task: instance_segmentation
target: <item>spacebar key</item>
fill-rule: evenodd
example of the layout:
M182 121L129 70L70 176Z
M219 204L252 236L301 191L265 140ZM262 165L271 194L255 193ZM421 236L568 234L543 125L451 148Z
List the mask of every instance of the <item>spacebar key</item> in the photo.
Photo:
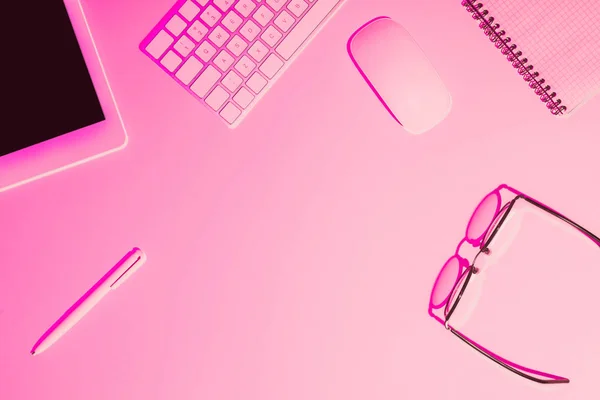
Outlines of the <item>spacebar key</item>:
M327 16L342 0L319 0L307 13L280 44L276 49L277 53L282 56L285 60L289 60L291 57L301 46Z

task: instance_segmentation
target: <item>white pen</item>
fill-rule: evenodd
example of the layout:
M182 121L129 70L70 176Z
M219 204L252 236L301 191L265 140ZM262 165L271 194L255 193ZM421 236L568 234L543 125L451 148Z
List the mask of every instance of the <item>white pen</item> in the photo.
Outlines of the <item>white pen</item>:
M111 291L118 287L145 263L146 259L145 253L140 248L135 248L116 265L77 302L43 335L33 347L31 351L31 355L39 355L50 347L78 322L105 296Z

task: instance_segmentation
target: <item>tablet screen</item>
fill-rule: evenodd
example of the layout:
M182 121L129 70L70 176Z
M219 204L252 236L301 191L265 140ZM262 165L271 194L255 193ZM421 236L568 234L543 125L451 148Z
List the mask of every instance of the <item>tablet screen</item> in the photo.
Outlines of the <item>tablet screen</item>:
M7 113L3 113L8 123L13 129L3 134L0 143L0 157L76 130L104 121L105 117L63 0L45 0L36 3L25 12L22 2L12 1L4 2L2 9L14 18L17 23L8 25L18 27L18 32L8 32L0 38L6 56L11 55L3 62L8 69L3 75L3 93L9 104Z

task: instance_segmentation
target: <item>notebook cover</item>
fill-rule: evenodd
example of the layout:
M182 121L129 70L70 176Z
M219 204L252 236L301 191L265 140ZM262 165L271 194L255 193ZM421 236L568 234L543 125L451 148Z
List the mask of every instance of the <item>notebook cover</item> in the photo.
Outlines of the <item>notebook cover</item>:
M554 115L566 117L600 92L600 23L600 1L596 0L463 0L462 4L479 23L482 30L513 65Z

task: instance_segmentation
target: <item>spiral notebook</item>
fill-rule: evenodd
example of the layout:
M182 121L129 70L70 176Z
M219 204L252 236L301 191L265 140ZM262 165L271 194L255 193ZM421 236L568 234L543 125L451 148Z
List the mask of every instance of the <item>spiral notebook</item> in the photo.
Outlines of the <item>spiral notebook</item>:
M501 52L546 105L552 114L558 116L567 116L600 92L600 0L463 0L462 4L475 20L479 20L479 26Z

